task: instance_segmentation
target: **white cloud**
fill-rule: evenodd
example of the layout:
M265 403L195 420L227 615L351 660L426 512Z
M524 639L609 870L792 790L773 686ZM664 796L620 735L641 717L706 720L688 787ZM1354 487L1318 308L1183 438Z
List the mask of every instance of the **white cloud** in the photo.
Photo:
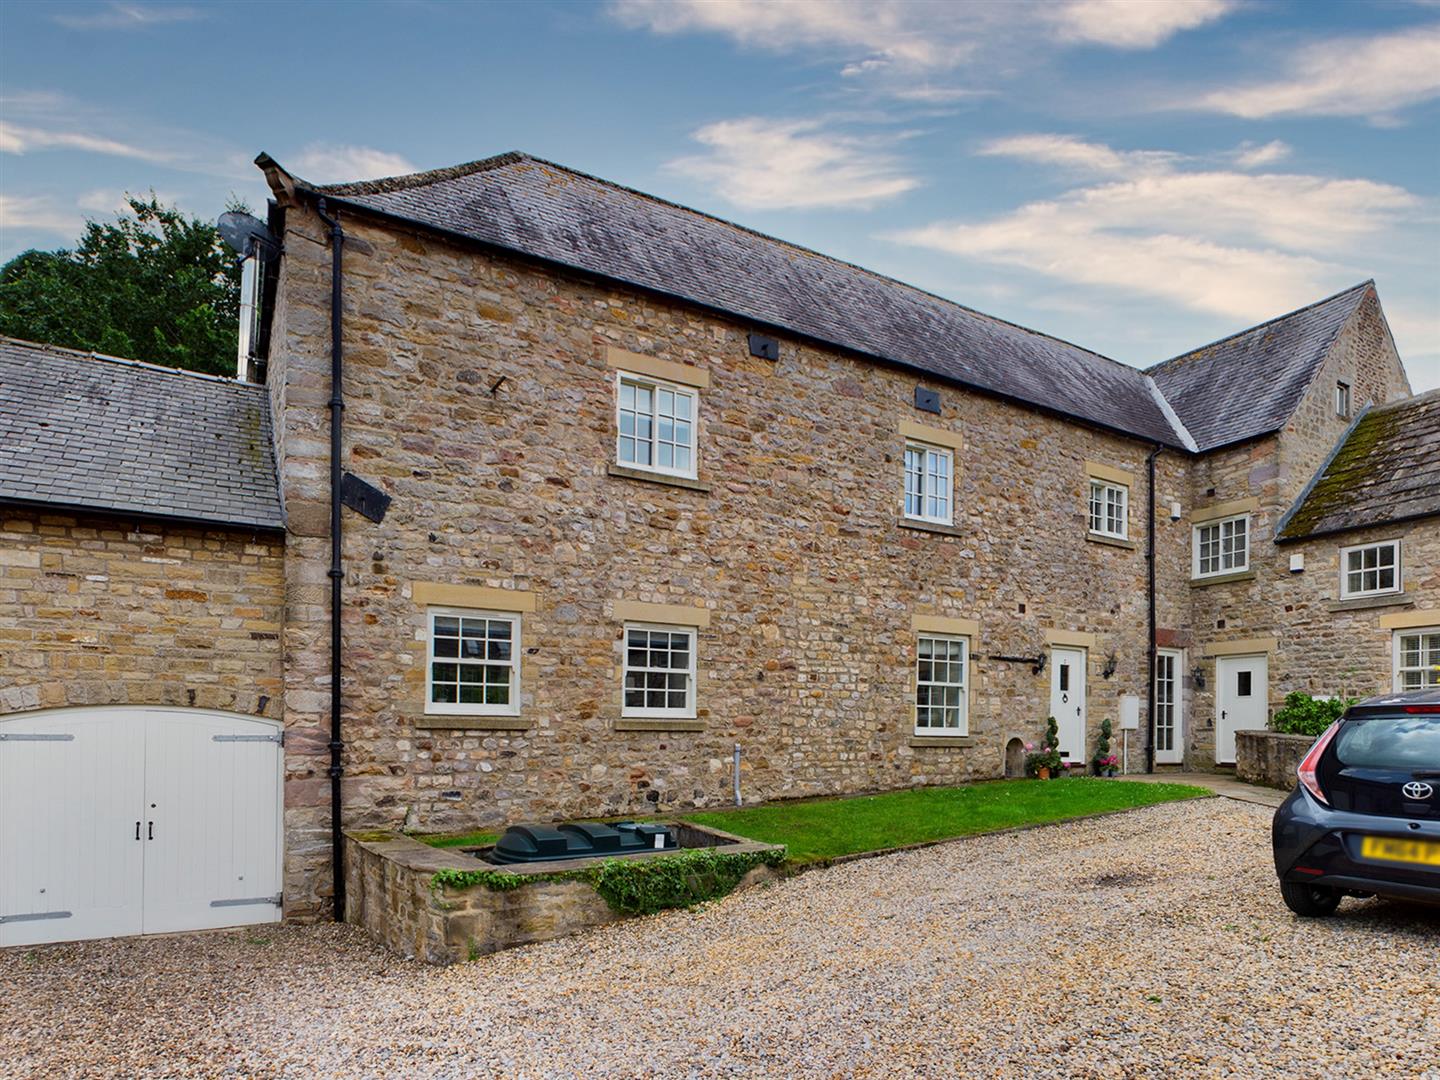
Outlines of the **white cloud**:
M1252 174L1221 169L1185 168L1147 156L1152 170L1120 179L1107 179L978 223L938 223L899 234L900 241L987 262L1021 267L1065 282L1104 287L1166 299L1185 308L1253 320L1309 302L1333 287L1348 256L1364 252L1361 267L1373 257L1363 250L1421 203L1403 188L1367 180L1335 179L1297 174ZM1079 142L1081 164L1093 161L1097 172L1113 171L1133 153ZM1011 156L1033 161L1042 144L1015 139ZM991 153L1003 152L1004 140L985 148ZM1062 139L1052 148L1070 153Z
M899 195L918 186L919 180L905 174L877 141L826 131L818 121L780 121L761 118L747 118L711 123L693 133L693 138L708 148L707 154L678 158L667 167L710 186L729 202L747 209L771 209L867 206Z
M0 194L0 229L5 231L26 229L61 234L72 238L80 232L84 224L82 216L72 208L60 206L49 196L20 196Z
M660 34L709 33L725 35L741 45L785 52L807 49L840 52L845 76L875 74L885 77L951 68L977 60L985 52L1031 55L1047 40L1058 44L1096 44L1125 49L1153 48L1178 33L1222 17L1236 6L1237 0L1073 0L1059 5L1052 0L970 0L964 3L921 3L901 0L614 0L609 10L622 24Z
M1057 134L1028 134L1001 138L985 143L978 152L983 156L1003 156L1063 167L1076 171L1099 173L1133 173L1166 168L1180 159L1180 155L1161 151L1118 151L1106 145L1088 142L1073 136Z
M1200 100L1200 107L1251 119L1291 114L1369 117L1387 121L1393 111L1440 96L1440 23L1367 39L1341 39L1310 45L1297 52L1286 65L1286 75L1273 81L1211 92Z
M1283 141L1273 140L1262 145L1244 143L1235 153L1234 161L1241 167L1248 169L1258 168L1273 164L1288 157L1291 152L1291 147Z
M313 143L304 148L297 156L294 163L297 174L313 182L330 183L363 180L411 174L419 170L403 155L363 146Z
M156 163L165 163L171 160L171 155L163 151L146 148L106 137L83 132L51 130L0 122L0 152L21 155L29 151L47 149L68 149L113 156L129 157Z
M87 14L63 13L52 16L55 22L70 29L85 30L115 30L136 29L172 23L194 21L205 17L203 12L193 7L170 5L159 6L130 3L111 2L98 11Z
M1222 18L1237 7L1237 0L1073 0L1053 10L1052 17L1061 40L1097 44L1126 49L1154 48L1176 34Z

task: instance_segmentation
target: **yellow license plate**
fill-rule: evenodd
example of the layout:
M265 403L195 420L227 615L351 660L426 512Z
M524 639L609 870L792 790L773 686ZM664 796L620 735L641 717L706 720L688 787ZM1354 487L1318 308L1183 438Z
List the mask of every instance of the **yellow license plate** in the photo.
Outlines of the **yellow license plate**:
M1440 843L1426 841L1369 836L1364 836L1361 845L1361 856L1368 859L1434 866L1440 866Z

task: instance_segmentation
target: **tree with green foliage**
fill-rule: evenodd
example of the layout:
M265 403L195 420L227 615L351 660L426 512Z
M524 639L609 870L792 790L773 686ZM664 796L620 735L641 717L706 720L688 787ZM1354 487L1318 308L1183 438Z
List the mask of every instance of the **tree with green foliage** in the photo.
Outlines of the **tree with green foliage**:
M239 310L240 272L234 255L221 243L215 226L160 203L152 191L148 199L127 196L129 210L113 223L89 222L75 250L25 251L0 269L0 335L218 374L235 373Z

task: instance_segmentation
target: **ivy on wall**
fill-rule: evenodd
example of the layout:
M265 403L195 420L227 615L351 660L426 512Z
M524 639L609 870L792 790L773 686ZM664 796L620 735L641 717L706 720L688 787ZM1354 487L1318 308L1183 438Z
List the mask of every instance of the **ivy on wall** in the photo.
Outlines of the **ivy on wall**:
M580 881L590 884L615 912L625 915L652 914L666 909L687 907L730 894L748 872L758 866L778 867L787 856L784 848L757 852L727 852L714 848L695 848L667 856L633 860L608 859L587 867L536 875L524 875L488 869L437 871L430 880L432 888L466 889L478 886L494 891L510 891L535 882Z

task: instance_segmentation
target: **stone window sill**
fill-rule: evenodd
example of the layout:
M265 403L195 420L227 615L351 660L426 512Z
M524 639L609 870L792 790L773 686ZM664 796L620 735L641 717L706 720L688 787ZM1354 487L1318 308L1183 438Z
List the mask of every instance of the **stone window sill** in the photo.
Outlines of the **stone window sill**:
M1197 588L1228 583L1253 580L1256 578L1256 571L1252 569L1243 572L1191 579L1190 584L1191 588Z
M964 531L956 526L902 517L898 517L896 522L899 527L936 534L952 536L964 536Z
M637 718L622 718L614 721L614 731L648 731L665 732L669 731L694 732L704 731L705 722L699 719Z
M921 748L968 748L974 746L974 738L969 736L910 736L907 741L907 746Z
M1362 610L1398 606L1413 606L1414 599L1405 592L1371 596L1354 598L1329 602L1325 605L1329 612L1340 612L1354 610Z
M607 475L613 477L627 479L707 493L711 491L711 485L694 479L658 473L611 464L607 468Z
M505 716L434 715L418 718L415 722L415 728L422 730L462 730L525 731L534 728L534 721L523 717Z
M1122 538L1109 536L1089 531L1086 535L1086 540L1091 543L1119 548L1132 551L1136 550L1138 546L1135 542Z

